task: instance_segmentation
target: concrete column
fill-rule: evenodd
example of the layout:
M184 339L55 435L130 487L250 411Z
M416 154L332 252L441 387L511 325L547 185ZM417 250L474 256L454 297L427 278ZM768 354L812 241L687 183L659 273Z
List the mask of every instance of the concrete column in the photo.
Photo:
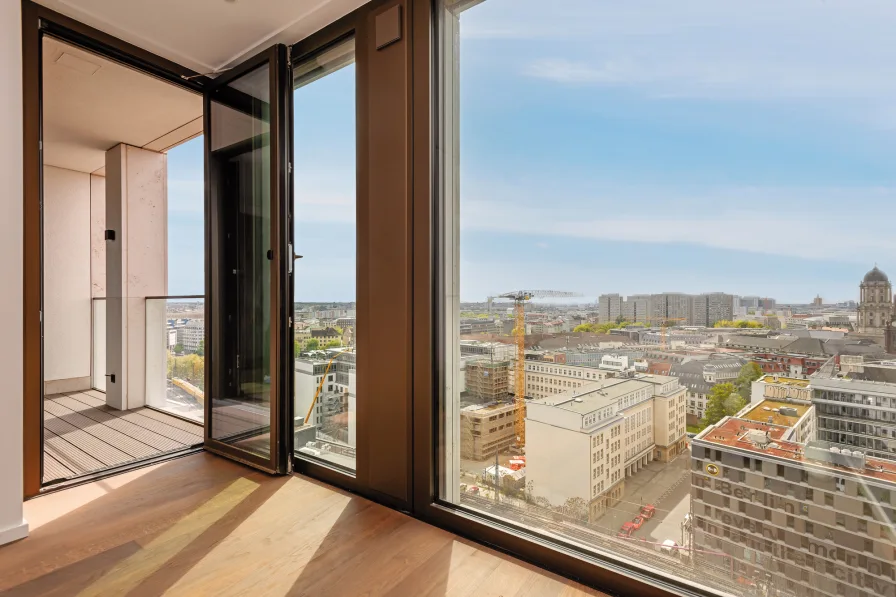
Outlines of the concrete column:
M106 281L107 313L106 374L116 376L107 378L106 400L108 405L123 410L144 406L146 381L146 296L167 296L167 155L121 144L106 151L106 228L115 232L114 240L106 241Z
M5 381L0 397L0 505L0 545L25 537L28 533L28 525L23 516L23 359L22 354L23 332L23 198L22 59L21 2L0 2L0 178L3 182L4 191L0 198L0 263L0 277L3 281L3 291L0 295L0 306L7 317L4 328L4 340L0 345L0 376Z

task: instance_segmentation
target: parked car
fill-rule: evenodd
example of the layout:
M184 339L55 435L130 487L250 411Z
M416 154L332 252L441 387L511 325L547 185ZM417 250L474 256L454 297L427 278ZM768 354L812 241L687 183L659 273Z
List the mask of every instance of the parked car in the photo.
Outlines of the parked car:
M618 533L617 532L617 537L624 538L630 538L635 529L635 525L631 522L625 522L622 526Z
M676 541L670 539L666 539L660 547L660 551L668 555L677 556L679 553L679 546Z
M640 516L646 519L651 519L655 515L656 511L655 506L651 504L641 506Z
M643 516L636 516L632 521L633 526L636 530L641 528L641 527L646 520Z
M480 488L477 486L473 486L469 488L469 492L473 494L477 494L477 496L480 492Z

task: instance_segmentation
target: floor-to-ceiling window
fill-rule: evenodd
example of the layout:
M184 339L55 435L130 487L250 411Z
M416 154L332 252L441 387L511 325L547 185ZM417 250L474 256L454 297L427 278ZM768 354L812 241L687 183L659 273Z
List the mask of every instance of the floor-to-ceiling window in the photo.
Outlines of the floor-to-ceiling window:
M444 501L579 550L716 594L817 596L894 594L896 464L891 452L853 432L816 438L816 386L896 389L896 375L888 358L894 311L889 273L895 270L888 227L896 211L893 120L896 7L876 2L802 1L734 3L487 0L441 3L439 49L439 179L444 357L440 427L439 495Z
M356 236L356 97L355 40L351 38L299 62L294 69L294 232L295 252L303 256L295 261L294 294L295 451L302 457L320 458L351 471L356 468L356 318Z

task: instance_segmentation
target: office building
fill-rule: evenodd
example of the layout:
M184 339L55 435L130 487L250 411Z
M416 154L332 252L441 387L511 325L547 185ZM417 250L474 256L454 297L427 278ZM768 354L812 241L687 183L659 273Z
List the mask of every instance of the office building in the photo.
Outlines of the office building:
M582 387L528 402L526 417L527 457L527 484L531 483L533 495L559 505L576 498L586 501L590 518L597 518L623 496L625 478L636 474L654 459L667 461L683 451L685 436L684 390L673 377L637 375L629 378L587 383Z
M623 298L618 294L605 294L598 297L598 322L603 323L614 322L623 316L622 308Z
M692 486L693 544L696 566L722 573L729 570L731 581L753 586L762 594L814 597L893 595L894 557L893 509L890 495L896 495L896 464L819 440L793 441L795 423L810 414L792 409L793 417L776 413L773 421L768 423L764 409L755 415L756 406L744 417L728 417L701 432L692 442Z

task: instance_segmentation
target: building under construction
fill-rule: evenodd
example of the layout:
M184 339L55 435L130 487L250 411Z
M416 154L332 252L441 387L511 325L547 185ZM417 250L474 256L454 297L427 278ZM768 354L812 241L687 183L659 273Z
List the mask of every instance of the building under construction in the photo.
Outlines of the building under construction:
M496 361L476 360L467 363L465 369L465 382L468 399L472 402L480 404L507 401L510 395L510 361Z

